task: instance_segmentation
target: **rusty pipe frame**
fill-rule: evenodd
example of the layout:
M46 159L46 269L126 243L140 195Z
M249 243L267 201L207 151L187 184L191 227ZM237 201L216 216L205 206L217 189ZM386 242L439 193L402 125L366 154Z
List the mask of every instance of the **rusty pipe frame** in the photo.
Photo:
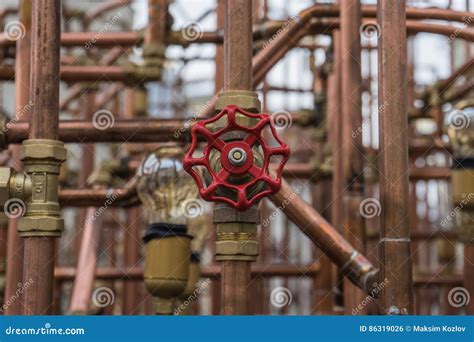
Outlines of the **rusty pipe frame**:
M378 57L379 69L378 85L379 89L379 103L388 103L383 115L379 116L380 155L379 159L381 214L381 226L379 246L379 256L381 272L380 278L386 283L381 292L381 310L383 315L413 314L413 289L411 244L408 220L409 187L408 180L408 160L407 113L407 93L406 89L407 79L407 58L405 1L393 0L381 0L378 4L378 23L381 30L378 43L379 51Z
M462 23L473 13L467 12L454 11L450 9L424 8L406 8L407 19L453 21ZM126 46L132 46L143 42L143 35L135 32L105 32L101 34L101 39L97 41L96 46L111 46L115 45ZM312 18L335 17L340 17L339 5L325 5L317 4L301 12L297 16L296 21L307 20ZM83 46L86 42L93 40L98 32L63 32L61 38L61 44L65 47ZM279 30L282 25L282 21L274 21L258 27L254 31L253 36L254 40L269 38ZM203 32L203 36L192 43L211 43L222 44L223 40L223 34L219 32ZM376 18L376 6L362 6L362 14L364 18ZM168 40L168 44L188 44L181 38L181 33L177 31L169 35ZM0 46L14 46L14 42L6 38L4 34L0 34Z

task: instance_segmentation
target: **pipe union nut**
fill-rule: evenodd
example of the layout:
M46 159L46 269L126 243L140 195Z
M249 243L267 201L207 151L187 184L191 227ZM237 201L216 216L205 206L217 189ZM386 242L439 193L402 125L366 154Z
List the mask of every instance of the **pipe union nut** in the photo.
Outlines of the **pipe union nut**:
M60 237L64 228L64 223L63 219L59 217L43 216L23 216L18 221L18 228L19 236L22 237L38 236L45 237Z
M228 105L235 105L247 111L256 113L260 112L261 104L256 93L252 91L227 91L219 94L215 104L215 110L220 111Z
M257 257L259 254L259 245L258 241L253 240L241 241L231 241L227 240L225 241L216 241L215 252L216 260L220 261L223 260L241 260L256 261Z
M55 161L60 163L66 160L67 155L67 151L62 142L60 141L44 139L32 139L23 141L20 151L20 159L23 161L43 159L51 159Z

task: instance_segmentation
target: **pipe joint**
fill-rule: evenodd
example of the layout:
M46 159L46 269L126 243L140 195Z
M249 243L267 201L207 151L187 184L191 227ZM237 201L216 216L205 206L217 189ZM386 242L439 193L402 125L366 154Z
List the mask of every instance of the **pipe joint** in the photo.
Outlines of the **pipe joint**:
M59 176L61 165L66 159L67 151L62 142L54 140L42 139L32 139L24 141L20 151L20 158L24 164L24 170L31 183L31 195L27 199L27 206L25 215L19 219L18 226L19 235L22 237L39 236L46 236L59 237L64 229L64 224L63 220L60 216L60 210L58 200L58 192Z

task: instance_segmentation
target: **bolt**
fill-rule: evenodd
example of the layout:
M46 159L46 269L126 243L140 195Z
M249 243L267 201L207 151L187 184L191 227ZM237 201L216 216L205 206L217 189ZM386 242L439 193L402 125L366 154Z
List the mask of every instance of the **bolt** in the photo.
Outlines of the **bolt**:
M239 166L245 163L247 156L246 152L241 148L237 147L233 148L232 148L229 153L229 161L235 166Z

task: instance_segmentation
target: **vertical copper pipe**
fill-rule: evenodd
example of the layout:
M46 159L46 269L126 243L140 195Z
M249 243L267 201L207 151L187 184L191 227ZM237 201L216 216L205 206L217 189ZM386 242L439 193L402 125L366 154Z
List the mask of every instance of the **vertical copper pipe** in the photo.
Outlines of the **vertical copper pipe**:
M247 0L224 0L224 7L225 18L224 27L224 90L244 90L253 91L252 76L252 2ZM226 315L237 315L248 314L248 296L247 298L248 285L251 277L250 272L250 262L232 260L223 262L221 273L221 297L222 313Z
M215 88L214 93L218 93L223 90L224 86L224 49L223 45L216 45L215 64ZM211 285L212 307L212 315L218 315L221 311L221 278L217 279L213 279ZM225 16L224 9L224 1L217 1L216 13L217 27L218 30L222 30L224 27ZM211 239L212 240L210 245L211 251L215 245L216 236L216 232L213 228ZM212 110L214 108L209 108Z
M15 67L16 77L15 81L16 93L16 107L24 110L29 107L30 61L31 37L31 0L24 0L20 1L19 18L25 29L25 36L16 42L16 52ZM24 244L17 231L17 219L10 219L8 227L8 236L6 270L6 278L5 291L4 295L6 300L13 297L18 289L18 284L22 283L23 279L23 258ZM20 298L5 308L5 315L18 315L21 313L22 301L22 295ZM15 168L19 168L19 146L10 147L12 159L16 165ZM19 112L14 116L18 119L27 120L27 117L20 117Z
M233 1L225 0L224 5L225 16L224 29L224 53L225 57L224 72L224 86L225 90L253 90L252 79L252 2L247 0L235 0Z
M128 210L128 214L126 227L129 228L124 230L124 267L129 268L136 266L139 262L140 256L139 243L141 238L140 233L140 223L141 217L140 208L133 208ZM139 292L139 284L134 280L124 280L123 293L122 314L126 315L130 315L137 312L138 306L139 305L137 293Z
M163 44L166 39L167 8L168 0L148 0L148 23L145 30L144 44Z
M74 282L70 305L70 312L85 314L89 311L91 304L95 275L95 271L97 264L97 256L98 230L94 225L94 216L97 209L93 207L87 208L79 255L77 265L77 271Z
M29 139L58 139L59 74L60 34L60 12L61 5L60 0L43 1L33 0L32 19L31 77L30 92L30 98L33 103L33 109L30 124ZM50 314L53 297L53 280L55 245L55 238L49 237L26 237L24 243L24 270L23 281L30 281L31 285L24 292L24 314Z
M342 79L342 150L338 153L342 153L343 166L344 195L343 207L344 213L344 234L347 240L359 251L364 252L364 220L358 210L359 204L362 200L363 184L363 159L362 134L353 134L361 131L362 125L362 93L360 32L361 20L361 5L360 0L347 0L340 3L341 29L341 57ZM344 285L344 306L347 315L364 300L364 293L346 279Z
M222 313L226 315L238 315L247 314L248 309L247 296L248 287L251 277L250 262L246 261L226 261L222 263L221 272L222 309Z
M340 233L342 230L342 216L344 184L342 169L343 160L341 151L342 147L342 110L341 105L342 101L341 94L342 90L341 83L341 39L339 30L334 30L332 36L332 71L328 78L328 101L327 105L328 125L328 139L331 145L333 164L333 173L331 189L331 223ZM343 301L339 294L335 299L338 304ZM332 265L335 277L340 277L336 273L336 269Z
M381 226L380 245L381 275L380 279L386 283L382 290L381 303L383 314L413 314L412 265L412 259L410 249L410 234L408 222L408 151L407 128L407 76L406 67L407 63L406 48L406 1L392 0L380 0L378 4L378 23L381 29L378 48L379 76L379 103L388 102L383 114L379 116L380 146L381 153L379 159L381 210Z

